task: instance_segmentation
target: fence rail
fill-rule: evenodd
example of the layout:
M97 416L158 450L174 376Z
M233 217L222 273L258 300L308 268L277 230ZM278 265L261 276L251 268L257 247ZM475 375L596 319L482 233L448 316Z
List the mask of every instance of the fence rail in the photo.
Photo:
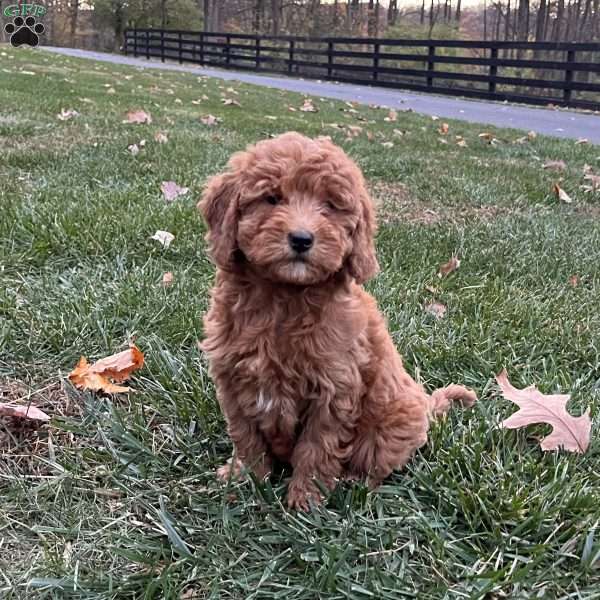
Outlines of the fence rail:
M487 99L545 105L549 104L595 110L600 110L600 43L573 43L387 39L381 38L318 38L150 29L127 29L125 33L124 51L128 54L230 69L260 71L351 83Z

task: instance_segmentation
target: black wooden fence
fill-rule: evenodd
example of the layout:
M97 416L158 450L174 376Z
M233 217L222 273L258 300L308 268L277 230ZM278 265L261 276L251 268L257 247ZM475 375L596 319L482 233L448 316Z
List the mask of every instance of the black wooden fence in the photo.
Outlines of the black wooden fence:
M151 29L127 29L125 33L124 51L129 54L231 69L278 73L319 79L504 101L563 106L600 110L600 43L501 42L444 40L417 40L374 38L315 38Z

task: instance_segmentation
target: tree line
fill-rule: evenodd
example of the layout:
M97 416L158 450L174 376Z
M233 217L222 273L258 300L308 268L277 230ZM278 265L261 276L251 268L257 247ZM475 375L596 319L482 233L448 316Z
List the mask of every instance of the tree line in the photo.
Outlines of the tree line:
M404 38L414 37L530 41L600 41L600 0L483 0L480 6L464 6L460 0L46 0L48 11L44 19L47 29L46 41L54 44L93 45L89 40L94 36L110 41L95 46L120 45L125 27L146 27L201 30L208 32L238 32L280 35L397 37ZM9 0L0 0L5 5Z

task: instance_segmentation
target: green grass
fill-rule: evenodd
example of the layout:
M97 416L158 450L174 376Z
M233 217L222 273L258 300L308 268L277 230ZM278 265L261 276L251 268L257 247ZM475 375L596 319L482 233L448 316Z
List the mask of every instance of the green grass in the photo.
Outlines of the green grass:
M27 399L54 415L50 425L39 429L0 421L0 598L57 598L262 598L308 599L321 598L600 598L600 446L597 436L600 380L599 195L580 191L584 163L600 171L600 148L541 136L522 144L512 143L524 133L451 122L448 136L438 135L439 121L403 112L395 123L383 121L388 111L360 106L354 114L342 103L315 98L319 113L291 112L303 103L299 95L181 74L118 67L3 46L0 50L0 371L2 396ZM284 510L284 481L218 485L213 472L231 453L204 359L197 347L214 271L204 251L204 228L194 206L206 177L222 168L231 153L260 138L292 129L312 135L330 135L359 162L384 207L377 243L382 272L368 287L376 296L410 371L430 389L454 381L474 386L482 399L472 411L457 411L433 426L430 442L408 467L373 494L359 484L337 488L322 509L307 515ZM516 408L499 396L492 377L505 366L516 386L534 383L543 391L572 393L571 411L576 414L590 405L594 422L592 444L584 456L542 452L537 443L545 427L506 432L497 425ZM132 382L138 393L108 398L75 391L64 379L81 354L93 360L119 350L134 338L148 361ZM192 192L169 205L160 197L160 182L173 179ZM123 125L126 111L139 108L152 112L152 125ZM437 267L455 253L463 259L459 271L439 281ZM437 321L422 309L432 298L449 306L446 318ZM560 177L574 204L558 204L550 188ZM148 239L159 228L176 235L169 250ZM331 123L363 126L363 133L351 140ZM543 161L563 159L569 167L559 174L541 169ZM81 116L64 122L55 118L62 108L77 108ZM210 112L223 122L209 129L198 118ZM489 146L477 136L491 130L501 142ZM127 152L127 145L148 140L137 157ZM221 105L221 94L238 99L242 108ZM166 131L170 142L159 146L152 138L157 131ZM172 287L160 285L165 271L175 273ZM468 147L456 146L454 135L464 136ZM197 105L190 103L205 94L210 98ZM567 281L578 274L577 288Z

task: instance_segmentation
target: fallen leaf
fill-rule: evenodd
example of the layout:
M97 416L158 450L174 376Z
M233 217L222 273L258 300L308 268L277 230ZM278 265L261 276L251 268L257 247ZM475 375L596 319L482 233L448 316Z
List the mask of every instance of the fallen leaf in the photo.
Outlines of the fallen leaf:
M127 148L130 153L134 156L136 156L139 152L140 151L138 145L136 144L132 144L127 147Z
M386 148L390 148L394 147L394 143L390 141L385 141L387 142L382 142L381 145Z
M447 307L443 304L438 302L434 302L426 305L425 307L425 311L433 316L437 319L441 319L445 316L447 311Z
M460 147L467 147L467 143L466 140L461 138L462 139L457 140L456 145Z
M532 130L527 133L527 138L531 141L537 138L537 134L536 132Z
M152 118L150 114L143 110L137 110L133 111L129 111L127 114L127 118L122 123L143 124L148 124L152 123Z
M174 277L172 272L169 271L164 273L162 279L162 285L165 287L169 287L173 282Z
M566 163L562 160L551 160L543 163L541 168L556 171L562 171L566 169Z
M151 236L151 239L155 240L162 244L166 248L168 248L174 239L176 237L172 233L165 231L157 230L153 236Z
M571 276L570 276L568 282L569 280L569 284L573 287L577 287L579 284L579 276L575 274Z
M405 132L403 131L398 129L394 129L393 132L396 136L397 135L401 137L405 135Z
M588 144L589 142L590 141L586 138L580 138L574 143L577 145Z
M165 134L161 132L157 132L154 136L154 140L160 144L163 144L168 142L168 136Z
M140 369L144 363L144 357L142 353L135 345L131 345L129 349L102 359L90 365L85 357L81 357L77 365L69 375L69 380L79 389L97 391L103 391L107 393L117 393L131 391L129 387L116 385L112 382L122 382L128 379L133 371Z
M106 91L107 94L115 94L116 92L115 88L111 87L108 87Z
M560 187L558 183L554 183L553 186L553 190L558 199L563 202L567 203L571 203L572 201L571 197Z
M584 177L584 180L589 181L591 184L592 189L596 190L600 188L600 175L596 175L590 172L591 173L587 173Z
M449 129L449 127L448 123L443 122L440 126L438 131L441 135L445 135L448 133Z
M21 418L32 420L49 421L50 417L45 413L36 407L31 405L18 405L7 403L0 403L0 416L5 416Z
M593 174L593 167L587 163L583 165L582 170L584 175Z
M513 387L509 382L506 369L495 377L504 397L518 405L520 409L501 423L501 427L513 429L533 424L550 424L553 428L552 433L540 441L541 448L545 451L556 450L562 448L567 451L583 453L587 450L590 441L591 421L589 415L589 409L579 417L574 417L567 412L566 405L571 395L550 395L542 394L533 385L521 390Z
M347 128L351 136L355 137L359 136L363 129L361 126L353 125L349 125Z
M175 200L179 196L187 194L189 192L189 188L179 186L176 182L172 181L163 181L160 187L162 193L166 202L171 202Z
M139 147L141 148L145 147L146 143L146 140L145 139L141 139L139 143Z
M491 143L492 140L495 139L493 134L489 132L483 132L478 134L478 137L488 142L489 143Z
M61 113L57 115L57 118L62 121L70 120L72 118L79 116L79 112L74 109L61 109Z
M229 98L222 98L221 102L226 106L235 106L240 107L241 105L237 100Z
M318 112L318 108L316 108L313 104L311 99L305 99L303 104L300 108L299 110L303 112Z
M439 268L438 276L441 278L447 276L451 273L458 269L461 263L461 262L457 257L453 256L447 263L442 264Z
M394 109L390 109L388 114L384 119L384 121L389 122L396 122L397 120L397 113Z
M438 121L439 119L439 117L434 115L432 115L431 118L433 121Z
M207 114L209 115L202 116L200 117L200 121L205 125L210 127L216 125L220 120L219 118L212 115L213 114Z

